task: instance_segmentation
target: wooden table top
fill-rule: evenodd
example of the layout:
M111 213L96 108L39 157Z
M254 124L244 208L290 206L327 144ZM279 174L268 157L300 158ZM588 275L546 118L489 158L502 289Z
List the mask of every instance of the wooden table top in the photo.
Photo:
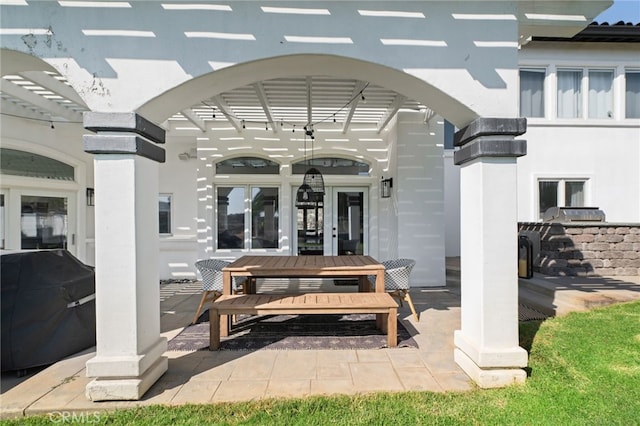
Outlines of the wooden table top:
M258 256L248 255L240 258L222 269L235 275L267 277L271 276L278 277L294 276L299 277L325 275L360 275L370 272L374 274L384 270L383 265L370 256Z

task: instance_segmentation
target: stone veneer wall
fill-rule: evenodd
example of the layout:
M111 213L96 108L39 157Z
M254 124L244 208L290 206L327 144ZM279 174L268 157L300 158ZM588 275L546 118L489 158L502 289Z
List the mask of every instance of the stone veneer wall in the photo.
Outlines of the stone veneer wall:
M607 276L640 276L640 224L586 223L519 223L519 234L528 236L532 241L534 248L534 271L549 275L561 276L565 275L574 276L596 275Z

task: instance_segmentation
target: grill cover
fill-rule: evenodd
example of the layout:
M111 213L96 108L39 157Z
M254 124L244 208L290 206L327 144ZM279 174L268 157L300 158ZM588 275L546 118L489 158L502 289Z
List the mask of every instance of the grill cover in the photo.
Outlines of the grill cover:
M597 207L551 207L544 212L543 221L548 222L560 222L564 223L571 222L605 222L605 214Z
M93 268L84 264L65 250L2 253L0 274L1 302L1 371L23 369L50 364L87 348L94 346L96 341L95 321L95 284Z

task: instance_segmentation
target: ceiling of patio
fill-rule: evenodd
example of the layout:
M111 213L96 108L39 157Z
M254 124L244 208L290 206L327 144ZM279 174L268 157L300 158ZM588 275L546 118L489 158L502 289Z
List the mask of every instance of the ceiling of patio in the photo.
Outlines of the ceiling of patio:
M197 101L189 108L177 112L163 124L167 130L191 128L205 131L213 127L233 127L240 132L247 128L266 128L272 131L299 129L310 123L317 127L327 122L334 128L339 126L345 134L353 125L366 124L381 132L399 110L406 109L431 113L426 106L388 89L359 80L334 78L325 76L304 76L260 81ZM80 97L71 87L63 76L51 71L30 71L11 75L4 75L0 82L1 109L3 114L54 123L67 122L82 123L82 112L89 109Z

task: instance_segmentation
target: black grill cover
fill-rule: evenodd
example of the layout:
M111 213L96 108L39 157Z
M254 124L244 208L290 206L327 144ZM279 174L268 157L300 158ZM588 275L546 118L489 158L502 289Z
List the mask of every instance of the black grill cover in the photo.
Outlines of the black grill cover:
M0 271L1 303L1 371L22 369L51 364L80 351L95 345L96 340L95 323L95 281L93 268L84 264L65 250L51 250L2 254Z

